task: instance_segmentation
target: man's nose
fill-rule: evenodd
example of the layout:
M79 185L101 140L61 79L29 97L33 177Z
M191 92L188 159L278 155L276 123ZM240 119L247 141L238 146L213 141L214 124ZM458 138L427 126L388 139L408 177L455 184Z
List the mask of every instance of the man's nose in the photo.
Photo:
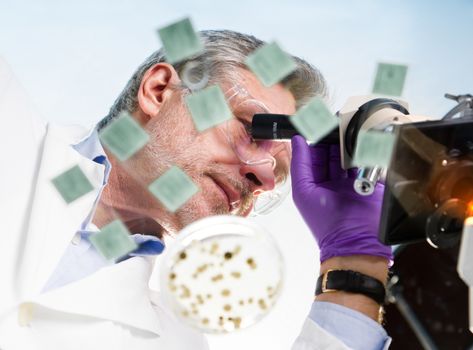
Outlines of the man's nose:
M272 190L275 186L275 175L273 169L273 163L271 162L261 164L251 164L253 165L243 164L240 170L240 174L248 179L253 193L259 193Z

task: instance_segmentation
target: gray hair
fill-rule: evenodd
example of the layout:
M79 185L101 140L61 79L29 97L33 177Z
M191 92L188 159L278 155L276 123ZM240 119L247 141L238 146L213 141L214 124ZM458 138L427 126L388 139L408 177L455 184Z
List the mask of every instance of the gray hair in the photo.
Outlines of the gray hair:
M210 73L210 82L219 82L236 78L236 67L247 69L245 62L246 57L258 48L266 43L252 36L228 30L206 30L199 32L204 48L203 53L173 65L180 77L185 65L191 61L204 62L206 68ZM315 96L325 97L327 93L326 83L321 73L314 67L302 59L292 56L297 64L297 68L281 82L291 92L295 99L297 108L302 106ZM122 111L135 112L138 106L137 96L141 81L146 71L156 64L165 61L165 51L161 48L146 59L136 71L112 106L108 115L99 122L98 129L102 129ZM180 87L185 88L185 84Z

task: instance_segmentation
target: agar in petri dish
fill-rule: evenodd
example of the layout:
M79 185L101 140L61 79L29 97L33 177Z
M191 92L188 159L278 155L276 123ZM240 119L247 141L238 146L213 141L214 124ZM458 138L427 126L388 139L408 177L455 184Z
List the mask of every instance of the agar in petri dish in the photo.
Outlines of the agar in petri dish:
M169 249L162 263L160 272L161 286L163 298L180 320L203 332L210 333L226 333L251 326L267 315L276 303L281 292L284 274L283 261L280 251L272 237L264 228L245 218L233 216L216 216L200 220L184 228L179 234L177 239Z

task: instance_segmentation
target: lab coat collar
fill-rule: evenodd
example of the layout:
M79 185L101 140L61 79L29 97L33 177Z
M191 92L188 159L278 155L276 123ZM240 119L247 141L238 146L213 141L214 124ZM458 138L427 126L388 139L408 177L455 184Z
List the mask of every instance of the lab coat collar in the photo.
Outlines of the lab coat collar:
M83 279L42 294L40 292L82 223L89 213L103 183L105 166L83 156L71 146L88 137L88 130L76 127L62 127L49 124L47 130L39 167L28 226L28 232L25 236L23 253L18 265L17 284L19 301L34 303L55 310L111 320L159 334L161 329L159 319L150 302L148 285L150 265L145 258L137 257L106 267ZM74 165L78 165L93 185L94 190L73 202L67 205L52 184L50 180Z
M123 262L106 267L85 278L62 287L50 291L28 301L57 311L94 317L113 321L151 332L157 335L162 334L162 327L157 314L150 301L150 291L148 286L152 265L147 258L139 257L134 257Z
M18 296L22 299L39 293L59 261L67 246L89 213L98 195L104 179L104 165L95 162L80 155L71 145L77 143L86 136L88 130L78 127L61 127L49 124L44 143L38 174L36 178L36 186L31 208L31 214L24 246L22 259L18 266L17 282ZM51 182L52 179L74 165L78 165L94 187L92 191L68 205L64 201Z

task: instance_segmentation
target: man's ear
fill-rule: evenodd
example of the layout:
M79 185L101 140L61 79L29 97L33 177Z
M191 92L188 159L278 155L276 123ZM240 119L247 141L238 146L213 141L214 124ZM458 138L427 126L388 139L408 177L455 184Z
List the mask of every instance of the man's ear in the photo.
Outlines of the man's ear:
M137 97L138 99L138 104L147 121L157 115L163 103L176 91L172 89L172 86L178 85L180 82L179 76L173 66L167 63L157 63L146 71L141 82Z

